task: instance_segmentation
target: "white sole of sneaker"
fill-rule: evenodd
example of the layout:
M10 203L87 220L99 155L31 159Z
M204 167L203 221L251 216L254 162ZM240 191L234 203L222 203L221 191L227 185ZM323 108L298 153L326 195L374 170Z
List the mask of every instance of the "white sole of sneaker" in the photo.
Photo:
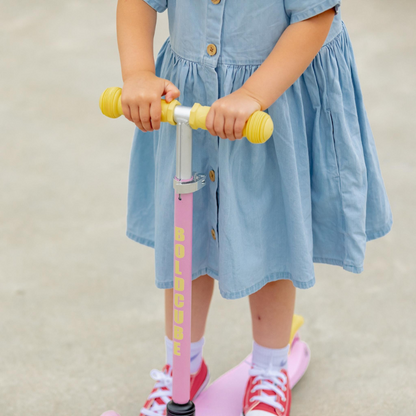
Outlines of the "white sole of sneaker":
M208 370L206 378L201 386L195 395L193 399L193 401L199 396L206 387L208 384L210 379L210 375L209 370Z

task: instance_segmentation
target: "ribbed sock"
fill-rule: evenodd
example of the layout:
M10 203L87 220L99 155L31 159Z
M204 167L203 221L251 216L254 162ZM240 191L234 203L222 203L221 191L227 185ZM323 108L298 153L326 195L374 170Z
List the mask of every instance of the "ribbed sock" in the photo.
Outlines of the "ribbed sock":
M191 343L191 374L192 374L198 371L200 367L202 362L202 357L203 347L205 340L203 336L198 342ZM172 366L173 362L173 341L166 336L165 337L166 359L166 363Z
M253 342L252 364L258 367L266 369L287 369L288 363L288 355L290 346L289 343L286 347L279 349L273 349L264 347L259 345L254 341Z

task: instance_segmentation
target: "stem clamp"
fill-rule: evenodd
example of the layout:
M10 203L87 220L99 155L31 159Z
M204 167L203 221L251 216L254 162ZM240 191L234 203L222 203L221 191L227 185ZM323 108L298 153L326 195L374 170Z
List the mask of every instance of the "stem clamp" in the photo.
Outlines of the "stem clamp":
M178 194L186 194L193 193L203 188L206 184L206 175L194 173L192 179L188 181L181 181L176 178L173 179L173 187Z

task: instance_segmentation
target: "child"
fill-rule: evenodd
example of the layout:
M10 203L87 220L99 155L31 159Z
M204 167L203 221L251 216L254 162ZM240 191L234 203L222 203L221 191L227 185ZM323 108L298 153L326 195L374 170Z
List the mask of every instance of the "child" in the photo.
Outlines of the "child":
M191 398L195 398L208 382L208 369L202 357L205 325L215 279L219 281L220 292L227 300L249 296L253 331L253 361L242 410L245 416L289 415L291 399L287 370L287 359L296 288L311 288L315 282L313 262L333 264L355 273L362 272L366 242L384 235L391 229L392 217L381 174L374 142L365 110L349 37L340 15L340 0L118 0L118 38L124 84L122 99L123 112L136 126L130 165L127 236L155 249L156 286L165 289L167 363L163 371L153 370L152 375L157 382L141 412L143 416L165 415L166 404L171 398L173 255L173 179L175 172L175 127L161 121L161 96L169 102L179 97L182 105L191 106L196 102L212 107L206 121L208 131L198 130L193 132L193 165L195 171L206 174L210 179L205 187L194 195L192 332L191 365ZM267 111L274 121L273 137L263 145L254 145L242 138L242 129L249 116L256 110ZM153 39L157 12L162 12L168 7L170 36L163 45L154 64Z

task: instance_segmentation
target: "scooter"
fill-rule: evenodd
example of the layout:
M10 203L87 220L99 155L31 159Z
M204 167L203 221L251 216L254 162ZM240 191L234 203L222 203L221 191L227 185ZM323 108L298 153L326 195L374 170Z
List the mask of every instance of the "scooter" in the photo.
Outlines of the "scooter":
M230 416L240 416L241 412L245 387L249 377L248 373L251 365L251 355L238 365L217 379L196 398L194 404L190 399L190 355L191 331L192 251L193 193L206 185L206 175L192 171L192 129L206 129L205 121L210 108L196 103L191 107L182 106L176 99L168 103L163 99L161 100L162 112L161 120L176 126L176 175L172 182L175 190L174 223L174 304L173 340L174 350L172 376L172 400L167 405L167 416ZM306 372L310 359L310 350L307 344L301 340L298 331L305 321L300 315L293 316L288 364L288 375L291 389ZM257 144L265 143L273 134L273 121L266 112L256 111L248 118L242 134L252 143ZM100 107L103 114L111 118L123 116L120 88L109 88L100 96ZM115 411L107 411L100 416L119 416Z

